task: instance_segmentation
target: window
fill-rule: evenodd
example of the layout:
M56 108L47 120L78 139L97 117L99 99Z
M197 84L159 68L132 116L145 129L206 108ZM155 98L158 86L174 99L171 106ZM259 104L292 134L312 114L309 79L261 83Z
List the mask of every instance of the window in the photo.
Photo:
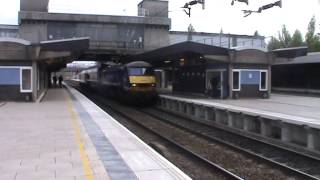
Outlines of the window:
M128 68L128 72L129 76L138 76L149 75L153 75L153 71L152 68Z
M268 84L267 71L260 71L260 85L259 89L260 91L264 91L268 90L267 85Z
M32 92L32 68L22 67L20 71L20 77L21 75L20 82L21 80L20 85L20 91L23 92Z
M233 91L240 91L240 71L238 70L233 70Z

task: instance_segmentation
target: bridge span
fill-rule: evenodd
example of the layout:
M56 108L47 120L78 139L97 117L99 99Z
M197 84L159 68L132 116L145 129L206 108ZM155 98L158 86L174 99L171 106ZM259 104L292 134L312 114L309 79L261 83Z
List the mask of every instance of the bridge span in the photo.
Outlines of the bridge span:
M71 38L90 37L89 49L83 54L86 56L98 56L106 58L117 55L128 55L135 54L169 45L169 30L171 25L171 21L168 17L168 2L164 1L149 1L145 0L138 4L138 16L121 16L99 15L75 14L53 13L48 13L48 0L21 0L21 10L19 13L19 32L20 38L27 40L33 43L38 43L42 41L67 39ZM162 10L158 13L146 13L149 12L156 12Z

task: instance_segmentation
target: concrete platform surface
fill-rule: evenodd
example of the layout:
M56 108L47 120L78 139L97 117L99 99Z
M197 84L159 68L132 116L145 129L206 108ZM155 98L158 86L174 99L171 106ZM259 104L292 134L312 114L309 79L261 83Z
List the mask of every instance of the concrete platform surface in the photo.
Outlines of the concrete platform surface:
M314 97L309 97L289 95L279 94L272 94L270 99L249 99L227 100L217 100L216 102L242 107L255 109L259 110L268 111L289 115L303 117L308 118L319 119L320 123L320 98Z
M236 110L255 114L259 114L276 118L289 122L302 125L305 124L311 127L320 128L320 98L314 97L308 97L291 95L277 94L272 94L270 99L236 99L238 100L231 99L223 100L215 99L211 99L204 97L189 97L182 95L160 95L164 97L177 98L183 100L191 101L195 103L201 103L209 105L217 106L222 108Z
M79 123L74 124L72 118L73 114L72 109L72 105L68 102L69 96L66 90L60 89L50 89L42 103L19 103L9 102L0 107L0 180L49 180L53 179L66 180L83 180L92 177L95 179L109 179L107 174L103 167L102 163L99 159L94 147ZM86 171L84 165L89 162L94 172ZM85 152L78 146L83 144ZM87 154L88 158L82 157L83 153ZM80 130L81 134L75 133Z
M41 103L20 103L8 102L0 105L0 180L49 180L53 179L66 180L80 180L84 179L89 180L109 180L154 179L191 179L169 162L145 144L134 135L122 126L88 99L75 90L71 88L69 92L67 89L50 89Z
M98 107L91 101L74 89L70 87L70 91L77 100L76 107L81 112L81 107L85 109L88 114L87 119L83 113L81 118L86 119L84 125L91 138L102 161L111 179L121 179L125 180L129 179L150 180L189 180L190 178L184 173L143 142L137 137L106 113ZM119 174L119 169L123 172Z

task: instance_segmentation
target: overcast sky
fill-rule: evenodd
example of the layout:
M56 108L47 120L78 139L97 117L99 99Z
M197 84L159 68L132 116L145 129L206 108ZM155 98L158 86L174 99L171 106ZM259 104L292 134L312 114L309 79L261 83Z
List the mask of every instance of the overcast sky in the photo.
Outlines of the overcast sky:
M277 1L275 0L249 0L249 6L243 3L235 2L235 6L231 6L231 0L206 0L206 7L204 11L200 5L193 6L192 11L192 17L190 18L184 13L180 7L190 0L169 0L169 15L172 19L172 30L186 31L189 24L191 23L197 32L220 32L221 27L224 33L243 34L252 35L256 29L260 34L266 36L276 35L284 23L292 34L296 28L305 34L309 22L314 14L317 20L317 32L319 32L320 16L320 0L283 0L283 8L275 7L271 9L267 10L260 14L254 14L244 19L242 9L257 10L260 6ZM142 0L55 0L51 0L49 6L49 12L74 13L97 14L118 15L137 15L137 4ZM0 8L0 24L17 24L17 13L19 9L19 0L0 0L2 5Z

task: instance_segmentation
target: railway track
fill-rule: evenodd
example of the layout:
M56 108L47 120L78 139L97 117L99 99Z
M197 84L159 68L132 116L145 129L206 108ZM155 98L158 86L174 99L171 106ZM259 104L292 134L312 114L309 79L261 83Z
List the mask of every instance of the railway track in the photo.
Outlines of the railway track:
M109 113L116 116L120 116L131 122L160 139L161 139L162 143L170 146L170 148L174 148L179 154L187 157L187 159L192 159L192 166L199 168L204 167L210 171L207 172L215 175L204 175L204 180L208 178L213 179L241 180L244 179L238 176L218 165L214 163L202 156L188 148L183 144L181 142L177 142L177 139L173 139L158 132L159 129L154 127L159 125L152 123L146 123L146 118L145 121L141 122L141 115L136 115L133 111L138 112L127 107L125 107L114 102L102 100L98 98L94 97L94 95L86 93L85 95L93 100L103 109ZM161 154L165 154L161 148L157 147L157 143L152 143L151 146L155 149ZM198 175L195 176L193 175L198 180ZM167 128L166 126L161 128ZM170 127L174 130L175 128ZM199 179L203 179L203 178L199 178Z
M313 176L305 172L312 169L307 168L303 171L283 164L286 155L278 151L274 153L264 145L251 142L260 152L252 152L247 141L239 140L238 135L234 135L227 134L220 129L214 129L205 125L182 118L175 115L154 109L144 109L143 111L123 106L111 101L103 99L100 97L94 97L89 95L89 97L99 104L104 108L110 109L120 115L134 122L145 129L177 149L182 153L196 161L200 162L214 171L221 173L220 176L224 179L241 179L240 177L247 179L316 179L320 177ZM309 165L304 167L309 167L315 165L313 173L318 167L318 162L314 162ZM305 157L293 160L303 160L306 164ZM169 134L168 132L180 133L180 135ZM188 141L197 143L188 144ZM165 131L167 135L163 135Z
M178 126L183 129L197 134L197 135L227 146L237 151L245 153L249 156L254 157L269 164L279 168L284 171L288 173L302 178L303 179L320 179L320 159L318 158L289 149L267 143L256 139L250 138L224 130L224 129L207 125L207 124L196 121L190 119L186 120L186 119L171 113L156 109L148 109L143 111L151 116L155 117L174 125Z

